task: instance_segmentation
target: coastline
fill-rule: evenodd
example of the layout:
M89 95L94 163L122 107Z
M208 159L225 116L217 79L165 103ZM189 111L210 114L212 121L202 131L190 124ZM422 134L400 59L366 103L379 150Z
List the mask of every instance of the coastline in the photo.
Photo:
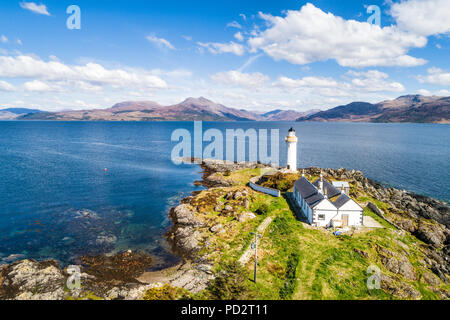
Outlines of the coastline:
M126 280L117 278L99 279L96 269L83 268L81 274L83 289L70 292L70 298L83 299L87 292L95 292L95 297L106 299L121 299L132 300L141 299L146 291L167 284L196 293L206 288L208 281L214 278L214 262L211 261L214 254L201 254L202 250L208 246L208 242L201 238L207 230L210 236L221 233L227 226L210 225L198 217L200 205L196 198L203 191L199 191L182 200L179 205L170 210L169 215L173 224L166 236L172 245L173 252L179 255L183 260L180 264L169 268L154 272L145 272L145 265L149 260L138 253L127 252L119 254L119 264L114 267L120 270L120 261L137 266ZM373 197L363 204L373 208L374 212L403 232L408 232L425 243L424 249L430 260L426 262L430 268L442 281L447 282L450 268L449 263L450 218L448 204L428 197L416 195L393 188L386 188L367 178L360 172L356 170L307 168L304 173L311 176L316 176L323 172L327 177L352 181L354 196L358 196L358 192L363 191ZM44 261L24 260L0 267L0 299L25 299L40 300L67 299L67 290L64 284L70 276L66 269L62 270L55 261ZM224 173L233 173L242 170L264 169L269 167L253 163L227 163L205 160L198 163L203 171L201 180L195 183L205 186L207 192L218 191L217 195L222 195L227 193L228 188L238 188L225 196L235 199L238 193L243 194L253 192L246 186L236 186L235 182L226 178ZM27 290L37 283L43 292L34 294ZM376 200L389 204L389 212L375 204ZM100 263L99 270L103 267Z

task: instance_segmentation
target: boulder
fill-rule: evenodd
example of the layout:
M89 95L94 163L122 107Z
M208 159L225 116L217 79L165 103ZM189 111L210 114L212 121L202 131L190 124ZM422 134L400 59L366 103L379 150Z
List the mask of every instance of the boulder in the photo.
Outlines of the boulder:
M193 228L189 227L182 228L177 228L174 235L177 246L179 251L181 251L183 255L190 255L200 250L199 241L201 237L201 233Z
M447 237L444 228L437 224L431 224L421 221L423 222L419 223L418 230L416 231L416 235L418 238L426 243L431 245L436 248L442 248L446 241Z
M246 198L244 201L243 206L247 209L251 208L250 207L250 203L249 199Z
M399 279L390 277L382 274L381 279L381 289L386 292L395 296L402 299L412 299L416 300L421 298L421 294L417 290L405 283L400 281Z
M218 224L210 228L210 231L213 233L219 233L221 230L224 231L223 226L222 224Z
M426 283L427 283L433 286L436 286L440 284L440 280L432 273L427 271L422 276Z
M183 204L173 209L172 214L173 219L175 224L177 225L195 227L200 227L204 226L204 223L198 219L194 212L189 205L185 204Z
M377 205L371 202L369 202L367 206L369 209L379 216L383 218L384 218L384 214L386 214L380 209L379 209Z
M243 194L240 192L236 192L233 197L234 200L237 200L243 197Z
M256 215L254 213L250 212L244 212L237 216L236 220L242 223L256 218Z

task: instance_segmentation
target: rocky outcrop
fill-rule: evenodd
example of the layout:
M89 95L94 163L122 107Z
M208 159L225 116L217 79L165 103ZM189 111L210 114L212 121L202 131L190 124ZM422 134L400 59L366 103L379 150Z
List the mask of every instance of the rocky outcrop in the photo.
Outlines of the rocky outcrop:
M383 218L384 218L385 213L379 208L378 207L377 205L371 202L369 202L367 206L368 208L379 216Z
M201 249L199 242L201 241L202 235L198 229L206 225L198 219L194 212L194 208L187 204L183 204L171 210L170 215L174 224L174 229L173 227L169 234L169 239L173 242L175 251L179 253L183 256L190 259L194 258L196 253Z
M404 299L412 299L416 300L421 298L421 294L415 289L411 286L401 281L397 277L392 277L385 275L381 275L381 287L384 291L389 293L399 298Z
M151 259L148 255L128 252L124 252L113 256L82 257L83 262L79 267L79 273L76 277L79 281L79 286L69 287L68 283L73 284L73 272L66 269L62 269L56 261L45 261L25 260L8 265L0 266L0 300L54 300L77 299L126 299L130 300L142 299L143 292L148 289L148 285L139 282L136 277L146 270L150 264ZM115 296L109 293L114 288L121 293Z
M63 300L66 295L64 288L66 278L56 261L51 261L39 262L32 260L25 260L9 265L0 266L0 299L17 300Z

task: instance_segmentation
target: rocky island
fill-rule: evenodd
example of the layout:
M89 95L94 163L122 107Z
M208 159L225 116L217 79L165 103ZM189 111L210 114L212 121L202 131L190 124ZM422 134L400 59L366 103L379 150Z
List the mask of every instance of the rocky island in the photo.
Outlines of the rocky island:
M281 172L257 163L226 163L204 159L201 164L204 173L202 181L196 182L206 187L203 191L194 193L169 212L173 225L167 236L175 252L183 258L182 264L157 272L146 272L153 259L144 253L124 252L112 257L81 257L80 288L69 289L67 285L70 274L67 269L61 269L57 262L26 260L0 266L0 299L106 299L110 300L119 299L306 299L450 299L449 273L450 268L449 251L450 232L449 206L443 202L397 189L385 187L367 178L358 170L305 168L305 175L311 181L323 173L327 179L349 182L351 195L364 209L364 216L373 223L361 228L353 228L336 237L332 231L307 225L296 216L289 200L289 193L300 174ZM252 282L253 251L251 245L255 230L264 236L259 243L259 270L257 283ZM252 178L265 187L282 191L282 197L275 197L254 191L247 185ZM372 275L366 272L375 266L380 272L380 287L369 291L366 280Z

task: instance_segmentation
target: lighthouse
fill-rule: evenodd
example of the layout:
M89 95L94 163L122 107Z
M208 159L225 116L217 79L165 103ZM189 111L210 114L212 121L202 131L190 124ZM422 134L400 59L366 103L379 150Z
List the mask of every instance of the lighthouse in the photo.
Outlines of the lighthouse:
M297 139L295 129L291 128L287 137L286 136L287 150L287 169L293 172L297 172L297 151L298 137Z

